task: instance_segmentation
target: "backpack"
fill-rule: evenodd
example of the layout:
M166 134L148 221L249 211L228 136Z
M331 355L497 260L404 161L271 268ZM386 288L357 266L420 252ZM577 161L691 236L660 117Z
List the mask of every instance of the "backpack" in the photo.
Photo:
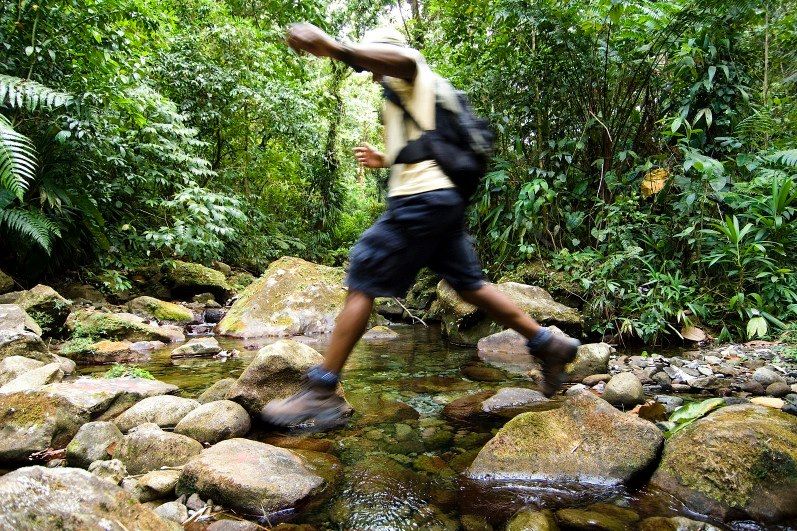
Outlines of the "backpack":
M455 89L444 79L438 78L436 86L435 130L424 130L419 123L406 108L398 95L386 84L382 83L384 95L388 100L398 106L417 128L425 132L417 139L409 142L397 155L395 163L411 164L426 160L434 160L455 185L466 202L470 200L486 173L489 157L493 149L495 137L489 126L488 122L475 114L465 94Z

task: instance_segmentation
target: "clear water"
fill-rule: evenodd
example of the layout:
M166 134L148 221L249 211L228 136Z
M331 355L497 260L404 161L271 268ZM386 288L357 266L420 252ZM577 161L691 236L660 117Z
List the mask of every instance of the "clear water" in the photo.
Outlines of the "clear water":
M475 382L463 376L462 367L480 364L475 349L452 346L441 339L439 329L419 326L396 327L400 338L390 341L360 342L349 360L343 382L347 397L357 411L348 427L326 433L278 434L255 431L249 437L298 450L327 474L330 484L319 500L308 506L278 514L246 516L267 525L282 521L312 524L322 529L368 529L391 530L430 529L462 529L463 522L480 521L499 529L522 507L550 508L583 507L600 501L635 510L641 517L679 515L700 519L667 495L648 491L645 487L634 490L610 490L547 484L487 483L463 480L461 474L481 447L497 431L498 425L453 426L440 416L444 404L465 394L504 387L534 387L530 381L511 377L499 382ZM160 380L180 386L180 394L193 398L218 379L238 376L266 341L248 343L221 339L222 347L239 349L241 357L224 362L212 359L169 359L170 348L154 353L148 362L139 364ZM753 522L738 522L729 527L741 530L767 529ZM323 354L327 339L306 339L308 344ZM104 372L108 366L84 367L82 373ZM793 529L786 526L771 529Z

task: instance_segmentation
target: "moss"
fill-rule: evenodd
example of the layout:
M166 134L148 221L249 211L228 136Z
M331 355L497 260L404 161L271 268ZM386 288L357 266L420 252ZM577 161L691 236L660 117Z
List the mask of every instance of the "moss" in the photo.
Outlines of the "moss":
M70 317L72 333L73 338L82 337L96 340L103 339L127 339L132 341L163 340L166 336L156 329L148 325L127 320L113 314L84 310Z
M194 318L193 313L188 309L180 305L164 301L151 297L144 296L136 298L128 304L130 310L155 319L162 322L190 323Z
M3 412L0 416L0 425L7 425L24 427L42 423L47 416L55 412L56 406L50 401L45 400L42 395L34 393L15 393L3 401L5 407Z
M140 368L118 364L114 364L102 377L107 379L114 378L125 377L146 379L151 380L155 380L155 377L148 371Z
M68 356L72 355L89 353L93 351L92 347L95 341L88 337L76 337L71 339L62 345L60 352L64 355Z
M169 263L165 266L167 277L178 290L185 288L206 288L211 291L216 295L222 292L227 295L231 290L223 273L196 263L185 262L177 260Z
M230 285L234 292L239 293L249 286L255 281L255 277L249 273L243 272L233 275L228 281Z

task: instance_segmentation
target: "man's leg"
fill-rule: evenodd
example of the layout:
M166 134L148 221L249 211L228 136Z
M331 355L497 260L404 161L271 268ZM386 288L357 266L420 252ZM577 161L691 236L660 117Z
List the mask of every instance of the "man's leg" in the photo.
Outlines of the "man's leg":
M478 307L499 323L518 332L528 339L528 345L530 353L542 361L543 373L542 392L547 396L552 396L567 378L564 369L567 364L575 358L576 352L580 343L572 338L554 335L521 310L514 302L491 285L486 284L475 290L459 290L459 294L465 301Z
M343 309L338 316L332 334L331 339L324 358L323 367L328 372L339 374L342 370L350 353L365 331L372 311L374 298L360 291L350 290Z

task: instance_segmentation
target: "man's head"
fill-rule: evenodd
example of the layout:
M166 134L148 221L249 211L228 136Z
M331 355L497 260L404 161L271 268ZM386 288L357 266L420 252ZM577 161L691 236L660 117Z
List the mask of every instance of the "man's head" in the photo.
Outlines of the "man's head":
M367 31L359 45L376 46L396 46L404 48L408 47L408 42L405 36L395 29L388 27L380 27ZM381 82L383 76L376 74L372 74L373 81L377 83Z

